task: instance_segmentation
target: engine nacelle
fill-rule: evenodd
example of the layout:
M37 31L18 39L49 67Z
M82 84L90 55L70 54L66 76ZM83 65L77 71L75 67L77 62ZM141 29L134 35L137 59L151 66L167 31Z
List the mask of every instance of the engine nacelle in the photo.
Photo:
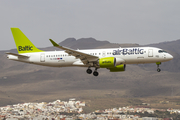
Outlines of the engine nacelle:
M116 66L116 59L113 57L105 57L107 58L103 58L99 59L99 64L100 68L112 68Z
M99 64L100 68L113 68L117 66L118 65L120 65L126 62L124 60L120 58L110 57L105 57L107 58L103 58L99 59Z
M125 61L124 60L120 58L116 58L116 67L118 65L125 64Z
M126 67L126 65L124 64L120 65L117 65L117 66L113 68L109 68L110 72L121 72L125 71Z

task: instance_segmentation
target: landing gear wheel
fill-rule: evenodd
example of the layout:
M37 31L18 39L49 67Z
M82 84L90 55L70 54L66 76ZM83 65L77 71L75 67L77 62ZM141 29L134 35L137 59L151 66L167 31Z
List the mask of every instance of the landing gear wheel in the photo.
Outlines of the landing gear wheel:
M94 76L98 76L100 74L96 71L94 71L93 74Z
M162 63L160 62L156 62L157 66L157 71L160 72L161 70L159 67L159 65Z
M159 72L162 70L159 68L156 70Z
M91 69L87 69L86 73L87 72L89 75L90 73L91 75L92 71Z

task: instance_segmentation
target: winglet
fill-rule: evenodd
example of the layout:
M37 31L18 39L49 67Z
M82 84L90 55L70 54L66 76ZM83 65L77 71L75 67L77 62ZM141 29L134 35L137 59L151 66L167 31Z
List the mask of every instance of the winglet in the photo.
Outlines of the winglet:
M56 47L59 46L58 44L51 39L49 39L50 41L53 45L54 46Z

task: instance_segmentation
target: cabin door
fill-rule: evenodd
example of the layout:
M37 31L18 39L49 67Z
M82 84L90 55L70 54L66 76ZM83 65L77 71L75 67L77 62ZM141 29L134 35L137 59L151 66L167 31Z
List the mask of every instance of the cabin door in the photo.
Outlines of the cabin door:
M40 56L40 60L41 62L45 62L45 54L43 52Z
M148 53L148 57L153 57L153 49L149 49Z
M102 54L103 57L107 56L106 55L106 51L103 51Z

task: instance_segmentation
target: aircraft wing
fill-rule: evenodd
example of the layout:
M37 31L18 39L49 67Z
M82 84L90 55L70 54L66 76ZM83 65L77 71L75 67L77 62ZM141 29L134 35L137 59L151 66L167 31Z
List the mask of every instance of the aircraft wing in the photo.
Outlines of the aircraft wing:
M29 56L18 54L14 53L6 52L6 54L11 55L12 55L22 58L29 58Z
M79 58L84 64L88 64L89 62L96 61L100 58L99 57L88 54L75 50L62 46L59 45L51 39L49 39L53 45L54 46L59 48L65 50L66 54L67 52L68 54L73 56L77 58L78 59Z

